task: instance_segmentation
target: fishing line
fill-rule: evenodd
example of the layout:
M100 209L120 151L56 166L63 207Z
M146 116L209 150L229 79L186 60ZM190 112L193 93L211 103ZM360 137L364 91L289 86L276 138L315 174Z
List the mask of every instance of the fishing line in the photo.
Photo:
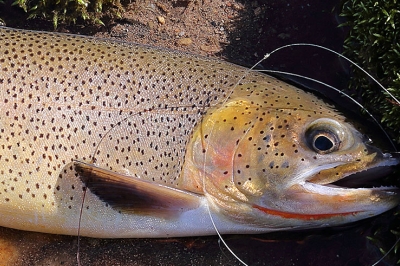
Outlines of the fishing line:
M318 48L332 53L346 60L351 64L355 66L365 74L372 80L385 92L400 106L400 101L384 87L381 83L365 70L356 63L350 59L343 55L333 50L326 47L314 44L306 43L296 43L279 47L271 52L266 54L260 62L267 59L274 53L280 50L291 47L298 46L306 46ZM320 81L316 80L312 78L296 74L279 71L269 70L262 70L262 72L275 73L289 75L306 79L323 85L343 95L349 99L357 105L367 113L379 127L389 141L393 148L397 152L396 146L394 144L392 140L382 126L372 114L363 106L350 96L336 88ZM399 242L400 238L396 240L396 241L389 250L382 257L371 266L375 266L383 260L395 247Z
M86 195L86 192L87 188L85 187L83 187L83 197L81 206L80 211L78 226L77 238L77 254L76 259L77 257L77 262L78 266L81 266L80 259L80 228L82 215L83 211L84 203Z
M387 138L394 149L396 152L397 150L395 145L388 134L384 129L383 127L373 115L361 104L349 95L342 91L330 85L318 80L312 78L297 74L288 72L273 70L261 70L261 72L265 72L272 73L287 75L291 76L298 77L315 82L316 83L323 85L335 91L349 99L354 103L365 111L372 119L378 126L384 134L386 138Z
M177 109L182 108L186 108L194 110L204 110L204 108L208 106L205 104L200 106L194 105L182 105L172 106L162 107L143 109L130 114L120 120L115 124L110 126L112 127L109 130L105 132L104 136L101 137L99 142L96 146L95 149L92 154L92 163L96 163L96 154L99 150L100 146L105 139L106 137L111 135L112 131L116 129L122 125L122 123L127 121L135 116L141 115L145 113L149 113L152 112L157 113L168 114L164 111L170 111L172 115L174 111L175 108L175 111L180 111ZM199 115L203 115L204 113L203 112ZM163 111L165 112L160 112Z
M137 112L129 115L126 117L118 121L117 122L115 125L111 125L111 128L101 137L99 142L96 146L95 149L92 154L92 162L95 163L96 161L95 157L97 152L98 152L100 146L105 138L110 135L112 131L120 126L121 126L121 124L134 116L139 115L141 115L141 113L145 113L146 112L154 110L152 109L144 109L142 110Z
M222 104L226 103L234 91L234 90L247 75L252 71L274 73L289 75L309 80L315 82L333 90L344 96L349 99L353 102L359 107L367 113L378 126L385 136L389 141L396 152L397 150L393 142L383 127L371 113L361 104L354 99L349 95L342 91L336 88L321 81L308 77L297 74L282 71L268 70L254 70L254 68L262 62L267 59L273 54L280 50L291 47L298 46L307 46L319 48L330 52L346 60L357 67L359 69L375 82L379 87L391 97L394 101L400 105L400 101L395 97L379 82L370 74L362 68L357 64L345 56L335 51L325 47L319 45L304 43L297 43L295 44L291 44L280 47L267 54L249 69L245 72L243 76L240 78L227 95L224 101L222 101ZM225 246L232 255L242 264L247 266L247 264L243 261L231 250L222 237L220 233L217 228L211 213L209 205L208 204L207 208L210 219L215 230L220 240ZM208 146L209 146L207 142L204 147L205 151L204 156L203 170L203 174L205 174L206 162ZM205 176L203 176L203 188L206 193ZM210 131L210 135L212 135L214 126L214 124ZM383 258L373 265L374 266L382 260L387 254ZM394 246L388 251L390 252L394 247Z
M224 246L221 241L221 239L218 239L217 243L218 243L219 248L221 252L225 258L229 259L229 256L228 256L230 252L227 253L224 249L223 246L224 248Z
M216 106L221 104L225 104L233 93L235 88L239 86L241 81L253 71L255 67L268 58L274 53L285 48L295 46L311 46L327 50L349 61L369 76L374 81L389 95L400 105L400 102L385 88L374 78L364 70L348 58L332 50L318 45L302 43L293 44L280 47L267 54L249 69L246 69L243 74L228 93L223 101L210 106ZM107 136L110 136L113 130L122 125L122 123L137 115L144 113L158 111L168 111L166 110L175 111L172 109L185 108L203 110L201 121L204 117L204 108L207 106L197 106L193 105L189 106L182 105L180 106L170 106L163 108L152 108L146 109L130 114L113 125L111 127L100 140L93 153L92 161L95 162L95 158L101 144ZM379 126L394 147L393 143L386 132L383 128L367 109L360 104L355 100L345 93L329 85L317 80L307 77L291 73L281 72L283 71L265 70L259 72L264 72L285 74L299 77L313 81L323 85L336 91L350 99L366 112ZM211 212L209 203L207 206L207 211L211 221L212 225L220 240L230 253L243 265L247 266L247 264L237 256L224 240L217 227ZM205 141L203 144L204 152L202 178L204 192L207 192L205 180L207 152L209 148L209 143ZM78 265L80 265L79 256L79 243L80 225L83 208L84 200L86 193L85 189L80 215L78 233L78 253L77 255ZM210 138L215 131L213 125L210 131Z
M174 111L179 111L178 108L187 108L193 110L201 110L197 115L201 115L200 123L204 117L205 111L204 111L207 106L207 103L203 103L205 104L200 106L194 105L188 105L172 106L155 108L143 109L134 113L132 113L123 118L113 125L111 125L111 128L100 138L99 142L92 153L92 157L91 162L94 163L96 162L96 157L101 145L102 145L103 141L106 141L106 138L112 134L112 132L122 125L123 123L136 116L145 113L154 112L159 113L166 114L166 111L171 111L172 115ZM79 251L80 245L79 247L80 239L80 227L82 214L83 210L84 200L86 195L87 187L85 187L82 204L81 208L78 229L78 247L77 256L78 266L81 266L80 262ZM213 219L208 205L207 206L208 212L214 227L221 240L229 251L239 261L246 266L248 265L239 259L228 246L222 238L217 229ZM209 107L212 106L213 107L214 105L208 105ZM224 101L226 102L227 97ZM230 94L233 92L231 90ZM203 181L204 184L204 178Z
M220 104L222 105L226 103L231 95L232 95L235 89L235 88L239 86L241 81L253 71L256 71L253 69L268 57L263 57L250 68L245 70L242 76L234 85L225 98ZM207 205L207 210L212 224L219 238L219 239L231 254L241 263L246 266L248 265L236 255L233 251L227 244L225 241L217 228L214 220L211 213L210 207L211 206ZM208 142L204 143L203 141L204 154L203 161L203 172L201 172L205 175L202 177L203 187L204 192L206 192L205 173L206 165L207 153L209 145ZM214 130L214 126L213 124L210 130L209 136L210 140L212 136L215 131ZM233 181L233 175L232 177L232 183ZM203 136L203 134L200 135Z
M252 70L264 60L267 58L265 57L264 57L261 59L252 66L251 68L247 69L246 70L242 76L235 84L227 95L225 99L225 100L222 101L221 104L225 104L234 91L235 89L240 83Z
M400 106L400 101L385 88L381 83L365 70L356 63L345 56L333 50L326 47L314 44L306 43L296 43L292 44L286 45L279 47L271 52L266 54L260 62L267 59L274 53L280 50L291 47L298 46L306 46L313 47L325 50L334 54L346 60L351 64L355 66L370 78L385 92ZM262 71L273 73L279 73L286 74L303 78L319 83L338 92L343 95L344 95L355 103L365 111L374 121L380 128L388 139L390 143L393 147L395 151L397 151L396 147L391 139L381 125L373 116L367 109L360 104L354 99L350 96L340 90L328 85L324 83L311 78L309 78L299 75L288 73L270 70L264 70Z
M335 54L351 63L351 64L355 66L364 73L376 83L383 90L399 105L400 105L400 101L394 96L390 93L388 89L387 89L377 80L370 74L356 63L345 56L333 50L326 47L314 44L308 43L294 43L296 44L291 44L283 46L280 47L272 51L271 53L267 53L262 60L259 61L259 62L264 60L271 56L274 53L282 49L295 46L307 46L319 48L330 52Z
M385 258L386 258L387 254L388 256L389 254L394 248L400 240L400 238L398 238L394 244L383 256L383 257L378 260L373 264L370 266L375 266Z
M217 228L217 227L211 213L210 206L211 205L207 204L207 211L211 221L213 227L219 238L219 239L230 253L242 264L246 266L249 266L245 262L238 257L228 245L225 241ZM234 84L232 88L226 96L224 100L218 104L224 105L227 102L229 98L233 93L236 87L240 85L240 83L246 76L250 74L253 69L265 59L263 58L262 58L255 64L250 68L245 70L244 73L240 79ZM205 152L204 151L203 162L203 170L202 172L203 176L201 179L203 183L203 192L207 192L205 180L206 166L207 153L209 146L208 142L202 141L202 145ZM214 131L214 124L213 124L210 130L209 137L209 139L211 139L213 135ZM200 130L202 131L202 126ZM200 135L203 137L203 134ZM217 103L216 106L218 105Z
M400 240L400 238L398 238L392 247L377 261L373 264L370 266L375 266L383 260L395 247L399 242Z
M219 241L221 241L227 250L241 263L245 266L249 266L245 262L238 257L228 245L225 241L217 228L213 217L212 216L210 208L210 204L207 204L207 211L211 221L213 227L219 238ZM204 143L203 141L202 145L205 152L204 151L203 164L203 170L202 172L203 176L201 179L203 183L203 190L205 195L207 196L206 193L207 192L205 178L207 177L205 176L206 170L206 165L207 153L209 145L208 142ZM211 129L209 134L209 138L211 138L213 134L214 130L214 124ZM230 96L226 96L228 97L223 101L225 103L227 98ZM211 198L208 202L212 202ZM201 132L202 132L202 127L200 128ZM201 136L205 135L201 133L201 135Z
M92 154L92 160L91 158L92 163L96 163L96 156L103 142L107 137L111 135L113 131L122 125L122 124L135 116L150 112L161 112L165 115L165 111L174 111L175 108L177 112L179 108L187 108L193 110L198 110L202 111L196 115L201 115L200 122L203 118L205 113L205 107L213 107L217 105L221 104L221 101L215 104L207 105L208 98L205 103L199 106L195 105L184 105L163 107L143 109L134 113L129 114L124 118L123 118L113 125L111 125L110 129L105 132L104 136L101 137ZM233 252L224 241L216 228L216 226L210 212L209 206L207 206L210 217L214 227L221 240L229 251L233 254L237 260L241 262L242 264L247 266L248 265L239 259ZM229 97L233 92L235 87L239 84L240 80L250 72L249 70L246 70L246 74L237 82L228 94L225 99L222 103L226 102ZM83 203L82 201L81 215L82 215ZM79 230L80 228L80 224L81 220L79 220ZM79 254L76 255L79 261ZM204 178L203 183L204 185Z
M236 255L231 248L230 248L222 237L217 228L213 218L211 214L210 208L208 204L207 207L207 208L210 219L215 230L219 238L219 239L224 245L231 254L241 263L246 266L248 266L248 264L247 264Z
M208 213L209 215L214 228L219 237L219 239L224 245L231 254L241 263L246 266L249 266L244 261L239 258L227 244L222 237L217 228L214 221L213 217L212 217L209 205L207 205ZM231 182L234 183L234 175L233 177L234 170L233 172L234 166L234 159L236 156L236 152L237 152L236 150L232 157L232 177ZM241 141L244 139L247 134L251 129L252 128L250 124L248 128L246 131L243 135L243 137L239 140ZM206 191L205 188L205 183L203 178L203 183L204 191ZM252 122L256 120L257 119L253 119ZM205 171L205 166L203 170ZM202 177L205 178L205 177L206 176Z

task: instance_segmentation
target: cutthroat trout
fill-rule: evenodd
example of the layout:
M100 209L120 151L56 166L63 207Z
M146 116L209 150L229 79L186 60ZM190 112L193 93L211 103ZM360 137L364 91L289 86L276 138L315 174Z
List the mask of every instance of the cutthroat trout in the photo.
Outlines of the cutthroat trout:
M107 238L187 236L216 234L213 222L220 233L254 233L338 225L370 217L382 213L398 204L398 192L392 188L352 188L337 186L334 182L356 175L358 179L374 170L398 164L399 160L369 144L370 140L362 134L338 111L313 95L271 77L225 62L156 48L71 35L0 28L0 225L17 229L76 236L80 225L80 235Z

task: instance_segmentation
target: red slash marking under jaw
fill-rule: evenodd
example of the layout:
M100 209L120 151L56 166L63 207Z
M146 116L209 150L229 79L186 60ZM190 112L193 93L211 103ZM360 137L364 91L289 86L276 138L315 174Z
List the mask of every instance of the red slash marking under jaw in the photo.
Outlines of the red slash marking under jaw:
M342 213L324 214L307 214L291 213L268 209L257 205L252 205L252 207L257 209L267 214L271 215L280 216L284 218L288 218L304 220L317 220L329 218L337 216L342 216L355 215L360 212L346 212Z

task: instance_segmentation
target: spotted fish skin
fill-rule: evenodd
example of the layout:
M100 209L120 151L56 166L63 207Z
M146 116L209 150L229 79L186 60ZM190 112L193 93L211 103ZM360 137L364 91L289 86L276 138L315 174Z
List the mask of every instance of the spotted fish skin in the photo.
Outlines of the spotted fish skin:
M205 235L215 233L209 213L222 233L251 233L343 223L365 218L386 211L397 204L397 193L383 189L343 189L337 192L324 190L319 188L347 175L377 166L395 165L399 161L365 145L360 134L335 110L314 96L271 77L225 62L157 48L77 36L0 28L0 192L0 225L18 229L61 234L77 234L80 220L80 234L93 237L151 237ZM351 139L346 147L328 154L317 152L310 147L307 135L313 126L321 130L320 124L330 128L336 121L338 137ZM159 193L180 199L171 204L167 199L152 201L151 184L155 184ZM134 204L124 202L119 195L130 198L130 194L140 194ZM168 210L174 203L184 207ZM152 209L154 201L159 205Z

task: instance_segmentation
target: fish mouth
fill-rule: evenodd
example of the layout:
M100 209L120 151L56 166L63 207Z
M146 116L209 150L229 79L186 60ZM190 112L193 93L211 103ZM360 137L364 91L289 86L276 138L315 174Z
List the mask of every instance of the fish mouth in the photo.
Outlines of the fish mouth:
M347 220L357 220L366 218L380 214L398 205L400 201L400 189L394 186L379 186L377 180L390 174L400 162L399 156L392 154L375 153L371 155L372 160L365 165L361 162L341 163L332 167L326 166L327 169L320 171L318 175L332 175L336 178L328 178L326 182L322 182L322 178L313 176L295 188L296 192L295 200L305 203L306 206L318 205L318 207L311 208L311 212L320 214L321 219L329 217L340 216L341 218L348 216ZM357 172L353 169L359 169ZM339 171L343 171L338 175ZM361 165L365 167L360 168Z
M305 222L313 227L320 225L337 225L355 221L371 217L382 213L398 205L400 201L400 191L397 187L391 186L375 186L364 185L366 179L368 183L387 175L389 172L393 171L393 167L399 164L400 159L390 154L371 154L371 160L366 164L363 162L340 162L330 163L302 174L303 181L291 185L285 192L285 202L273 210L255 205L254 207L268 214ZM323 179L322 176L333 176L334 177ZM357 171L353 169L362 169Z
M323 227L340 225L376 216L393 208L400 203L400 189L393 186L375 186L374 182L392 172L394 167L400 163L400 156L373 151L361 160L350 161L333 161L307 170L295 177L287 187L280 189L278 194L270 193L254 202L251 207L262 213L269 219L276 219L277 227L284 227L294 229Z

